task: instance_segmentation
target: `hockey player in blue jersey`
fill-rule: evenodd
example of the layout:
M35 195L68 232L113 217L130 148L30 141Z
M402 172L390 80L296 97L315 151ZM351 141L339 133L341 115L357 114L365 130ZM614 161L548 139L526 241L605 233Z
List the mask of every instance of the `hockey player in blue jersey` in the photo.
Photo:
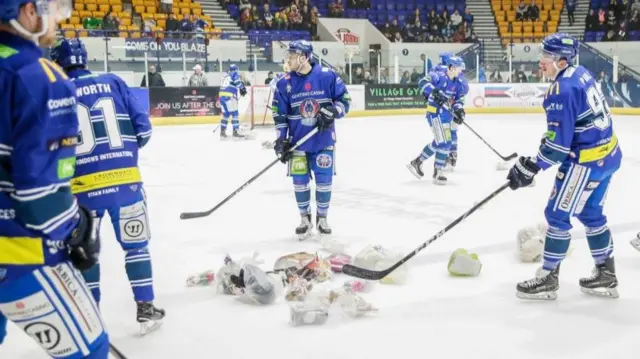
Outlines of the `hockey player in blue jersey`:
M51 50L51 58L62 67L75 84L78 103L78 118L80 125L80 138L76 150L76 172L72 182L72 189L80 204L90 209L99 225L105 213L109 214L117 239L125 253L125 268L137 306L137 321L141 323L142 335L159 326L165 314L164 310L156 308L153 304L154 297L151 258L148 247L150 233L147 209L138 162L138 151L149 141L152 131L150 120L123 80L113 74L108 73L99 75L91 73L86 67L87 53L85 46L79 39L60 40ZM100 283L100 263L82 273L97 303L101 300Z
M458 84L459 87L453 99L452 109L457 117L461 117L463 122L464 121L466 114L464 110L464 105L465 97L468 93L469 90L468 83L464 76L464 72L461 73L455 80ZM451 146L447 160L446 170L453 170L457 164L458 152L457 154L458 146L458 126L459 124L454 121L451 125ZM454 56L454 54L450 52L444 52L439 54L440 62L434 69L435 72L446 74L448 70L446 63L450 57ZM463 71L465 69L463 64Z
M546 37L541 44L539 65L544 75L554 81L550 86L543 102L547 121L547 131L535 157L521 157L508 174L510 186L513 190L530 185L538 172L560 164L545 212L548 225L544 247L542 267L535 278L517 284L517 296L524 299L553 299L557 298L559 267L566 255L570 242L571 218L576 217L585 227L587 240L595 265L592 276L578 280L583 293L618 298L613 252L613 241L603 210L607 191L612 176L620 167L622 156L617 137L614 131L609 108L591 73L583 67L573 64L578 52L578 41L565 34L553 34Z
M226 129L228 125L229 116L232 118L233 136L235 138L240 138L244 137L239 131L240 125L238 117L239 116L238 107L238 95L243 96L247 95L247 90L243 82L240 77L238 66L232 63L229 68L228 73L222 78L219 95L219 101L222 108L222 116L220 132L221 138L227 138Z
M309 41L297 40L290 43L287 50L286 57L291 72L278 81L272 104L277 137L274 149L281 162L289 164L289 173L293 179L295 195L301 217L301 223L295 230L300 240L306 239L312 232L310 179L312 171L316 185L316 211L317 217L316 226L319 234L331 234L331 230L327 221L327 217L331 196L332 179L334 174L334 148L336 140L334 121L346 115L349 110L350 98L345 85L335 72L312 61L312 46ZM294 151L288 150L316 127L320 128L318 132Z
M443 173L452 143L451 128L452 120L462 124L463 117L456 117L452 119L451 104L454 100L460 85L455 81L464 67L464 62L459 56L449 56L446 63L447 69L446 73L433 71L418 82L427 100L427 119L434 135L434 140L424 148L421 154L406 166L419 179L425 175L421 169L423 162L435 154L435 161L433 175L434 183L442 185L446 183L447 179Z
M52 357L70 359L88 358L95 359L107 359L109 342L99 310L78 270L87 269L97 263L100 246L96 225L87 209L80 205L71 193L70 180L74 174L78 124L76 108L75 86L58 66L43 57L40 47L49 47L55 42L57 23L70 16L72 6L70 1L24 0L2 0L0 4L0 127L0 318L0 335L5 332L6 319L17 325Z

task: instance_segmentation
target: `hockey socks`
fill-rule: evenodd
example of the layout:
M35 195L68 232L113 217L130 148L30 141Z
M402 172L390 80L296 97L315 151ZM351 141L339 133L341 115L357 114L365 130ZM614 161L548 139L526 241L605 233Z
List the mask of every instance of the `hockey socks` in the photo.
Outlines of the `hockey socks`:
M331 198L332 190L332 183L316 183L316 191L315 193L316 197L317 213L318 217L325 217L327 216Z
M586 227L586 233L587 239L591 253L596 265L603 264L613 254L613 243L610 231L606 225L595 228Z
M150 255L147 248L127 250L125 258L125 267L132 289L134 296L135 302L149 302L154 299L153 284L151 260Z
M554 270L565 257L570 245L571 236L569 232L551 227L547 229L543 255L543 269L549 271Z

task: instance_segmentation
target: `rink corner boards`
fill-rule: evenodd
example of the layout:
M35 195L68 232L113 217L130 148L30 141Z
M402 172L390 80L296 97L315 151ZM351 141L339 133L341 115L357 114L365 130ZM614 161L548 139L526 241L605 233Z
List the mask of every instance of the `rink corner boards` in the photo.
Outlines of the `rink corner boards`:
M219 124L222 116L181 116L179 117L155 117L151 119L153 124L157 126L182 125L213 124ZM402 115L424 115L426 109L413 108L408 109L363 110L355 111L350 111L346 119L350 118L395 116ZM497 108L469 108L465 110L469 114L520 114L535 113L544 114L543 108L523 108L507 107ZM611 108L612 113L618 115L640 115L640 108Z

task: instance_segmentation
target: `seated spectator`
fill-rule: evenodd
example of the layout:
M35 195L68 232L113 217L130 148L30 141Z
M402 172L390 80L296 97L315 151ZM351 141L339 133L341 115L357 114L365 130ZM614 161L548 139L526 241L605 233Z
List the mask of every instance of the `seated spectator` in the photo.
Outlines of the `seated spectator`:
M338 18L342 18L344 14L344 8L342 4L341 0L335 0L335 2L334 2L329 5L329 9L330 17Z
M462 24L463 20L462 16L459 14L458 10L454 10L454 11L450 18L451 24L453 26L454 30L457 30L460 26Z
M178 32L180 24L175 14L170 14L166 21L165 30L168 34L166 34L170 36L173 37L179 36L176 34L174 34L174 32Z
M465 11L463 18L467 25L472 25L473 23L474 17L471 13L469 8L467 7L466 6Z
M499 69L495 69L491 74L489 78L489 81L492 83L500 83L504 82L500 72Z
M441 23L441 26L445 26L450 21L448 13L447 14L446 10L443 10L439 17L438 21Z
M143 22L141 26L141 32L142 30L144 36L151 37L153 37L153 28L156 27L156 21L152 18L148 18L143 20ZM188 15L184 15L187 16L188 18Z
M409 18L409 22L412 24L414 24L419 21L420 21L420 12L419 8L416 8L413 13Z
M617 31L618 27L617 18L614 10L609 10L605 27L606 31L611 30L615 32Z
M465 30L465 42L475 42L477 41L477 37L473 30L473 28L472 26L467 24L468 23L465 23L464 22L463 27Z
M184 14L182 19L180 23L180 28L178 29L182 32L181 37L186 38L191 38L191 34L194 30L194 26L192 22L191 22L188 14Z
M409 71L404 71L400 80L400 84L408 84L411 82L410 75Z
M631 19L629 25L629 30L632 31L636 31L640 30L640 14L638 11L634 11Z
M310 28L312 36L317 36L317 30L318 20L320 16L317 7L314 6L311 11L310 20L310 24L311 24Z
M249 8L245 8L242 12L240 18L240 26L245 32L249 30L254 28L254 22Z
M528 10L528 6L524 3L524 0L520 0L520 2L517 8L516 9L516 20L518 21L522 21L526 20Z
M526 20L534 21L538 20L540 15L540 11L538 7L535 3L535 0L531 0L531 2L528 8L526 16Z
M400 33L401 32L396 32L394 37L393 42L403 42L403 39Z
M608 42L614 41L618 41L615 31L611 30L608 30L604 37L602 41L610 41Z
M451 42L454 34L454 30L451 24L451 22L449 22L442 28L441 32L443 40L443 42Z
M110 10L105 16L102 21L102 29L105 30L105 35L108 36L117 36L120 24L120 22L118 18L114 17L112 12Z
M286 15L284 11L280 11L275 14L274 19L274 28L278 29L279 30L284 30L288 29L288 20Z
M192 15L192 22L194 27L195 37L196 38L200 39L204 39L205 37L205 29L208 25L208 23L201 19L196 15Z
M250 9L251 7L251 5L249 1L247 0L239 0L238 5L239 10L241 13L246 9Z
M433 9L429 12L428 17L428 23L431 24L432 24L438 21L438 17L434 9Z
M166 14L171 14L172 12L173 1L171 0L161 0L160 5L160 12Z
M452 37L452 41L457 43L461 43L465 42L465 28L462 26L460 26L454 33Z
M271 26L266 24L270 23L273 24L273 15L270 10L269 4L265 3L263 7L262 22L263 23L265 28L271 28Z
M387 21L382 28L380 30L383 35L389 40L391 41L393 40L394 32L391 31L391 26Z
M598 29L600 30L604 30L607 22L607 17L606 13L604 9L600 8L598 12Z
M587 31L596 31L598 28L598 17L595 12L594 9L590 9L586 18L585 22Z
M302 16L299 11L297 7L298 6L292 5L291 8L290 15L289 20L290 18L290 25L291 29L298 30L302 30L303 28L302 22L303 20Z

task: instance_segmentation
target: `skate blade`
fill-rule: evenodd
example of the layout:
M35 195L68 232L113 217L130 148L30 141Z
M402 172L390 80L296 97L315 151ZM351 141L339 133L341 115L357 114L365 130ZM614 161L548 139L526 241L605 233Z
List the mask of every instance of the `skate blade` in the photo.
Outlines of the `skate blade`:
M162 320L149 320L149 321L141 323L140 324L140 335L143 336L153 332L161 327L163 323Z
M635 238L637 239L631 239L630 243L636 250L640 251L640 239Z
M418 179L422 179L422 177L417 171L411 164L409 164L406 166L413 175Z
M446 185L446 181L436 180L438 179L433 179L433 183L437 185L442 185L440 186Z
M600 288L594 289L581 287L580 290L584 293L588 295L599 297L607 298L611 298L614 299L619 297L619 292L618 294L617 288Z
M300 241L304 241L311 237L313 234L312 230L302 234L298 234L298 240Z
M516 296L521 299L528 300L553 300L557 299L557 293L555 292L542 292L534 294L522 293L524 292L516 291Z

